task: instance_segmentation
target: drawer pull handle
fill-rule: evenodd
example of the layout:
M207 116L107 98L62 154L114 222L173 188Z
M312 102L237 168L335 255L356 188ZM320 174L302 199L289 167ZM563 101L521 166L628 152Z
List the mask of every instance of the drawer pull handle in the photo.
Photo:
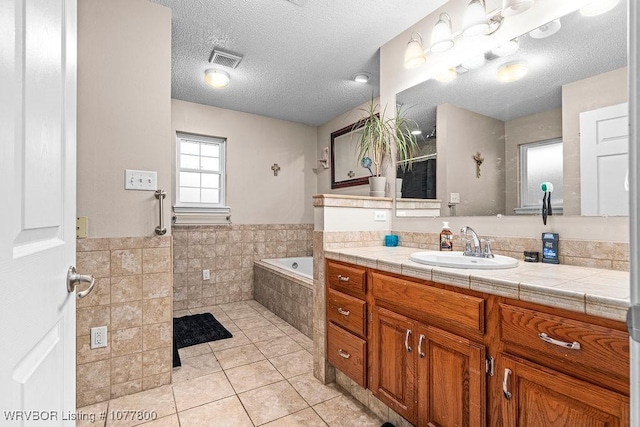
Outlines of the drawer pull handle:
M341 307L337 309L338 313L345 316L349 316L350 315L350 311L346 310L343 310Z
M349 278L351 277L347 276L338 275L338 280L343 282L347 282L351 279Z
M580 350L581 346L579 342L575 341L571 343L570 342L566 342L554 339L550 337L545 333L539 333L539 338L544 341L548 343L556 345L564 348L576 350Z
M503 393L506 399L511 399L512 395L512 394L508 389L508 383L510 374L512 373L510 369L506 368L505 367L503 382Z
M426 338L425 335L421 334L420 334L418 346L418 353L420 358L424 358L425 357L425 353L422 350L422 344L424 339Z
M412 332L412 331L408 329L406 330L405 341L405 347L407 352L411 352L412 350L412 349L409 345L408 339Z
M345 359L349 359L351 356L350 354L344 351L345 350L341 349L342 348L338 349L338 354Z

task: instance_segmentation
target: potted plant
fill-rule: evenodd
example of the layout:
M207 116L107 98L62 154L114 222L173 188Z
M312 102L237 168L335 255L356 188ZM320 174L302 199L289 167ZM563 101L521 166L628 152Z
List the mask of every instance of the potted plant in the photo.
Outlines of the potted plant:
M394 117L386 117L386 108L379 112L379 107L372 99L367 108L361 110L366 114L364 118L355 124L353 129L361 135L356 145L358 159L364 167L369 169L372 176L369 178L370 188L370 195L381 197L385 195L386 177L382 175L382 167L385 159L392 159L394 149L397 156L396 160L403 168L410 167L411 159L418 150L416 138L411 132L413 121L406 117L406 112L401 111L399 106Z

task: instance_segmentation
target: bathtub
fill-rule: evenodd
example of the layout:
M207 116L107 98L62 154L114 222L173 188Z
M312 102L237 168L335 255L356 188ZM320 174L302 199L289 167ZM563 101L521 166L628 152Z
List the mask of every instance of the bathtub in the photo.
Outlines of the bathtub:
M254 299L293 326L308 337L312 338L313 286L313 257L296 257L290 258L266 259L254 262Z

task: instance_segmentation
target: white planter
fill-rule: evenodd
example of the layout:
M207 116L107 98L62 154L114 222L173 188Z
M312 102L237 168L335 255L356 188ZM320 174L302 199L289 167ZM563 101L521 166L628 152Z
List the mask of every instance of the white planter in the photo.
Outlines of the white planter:
M369 177L370 191L369 195L375 197L385 197L386 177L377 177L371 176L373 177Z

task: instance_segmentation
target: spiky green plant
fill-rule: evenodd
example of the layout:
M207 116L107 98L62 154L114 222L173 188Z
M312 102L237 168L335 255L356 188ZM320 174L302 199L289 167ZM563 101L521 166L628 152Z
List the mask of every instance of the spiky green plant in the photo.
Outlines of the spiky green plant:
M386 157L391 158L394 146L396 152L397 160L403 169L411 165L410 159L417 153L418 147L415 135L411 134L411 129L414 122L406 116L406 112L401 111L400 106L396 110L395 117L386 117L386 107L378 113L379 105L372 99L366 108L361 109L366 117L354 125L353 130L359 132L360 136L357 146L357 155L360 163L364 157L370 157L374 166L375 176L380 176L383 162Z

